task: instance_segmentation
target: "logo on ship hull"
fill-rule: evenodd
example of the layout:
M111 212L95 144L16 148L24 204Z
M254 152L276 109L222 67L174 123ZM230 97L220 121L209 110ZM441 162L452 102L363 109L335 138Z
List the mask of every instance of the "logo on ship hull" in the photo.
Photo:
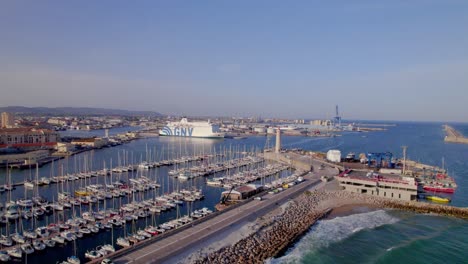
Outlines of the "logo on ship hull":
M170 127L166 126L165 127L161 129L161 135L170 136L193 137L192 136L194 128L188 128L174 127L172 130Z

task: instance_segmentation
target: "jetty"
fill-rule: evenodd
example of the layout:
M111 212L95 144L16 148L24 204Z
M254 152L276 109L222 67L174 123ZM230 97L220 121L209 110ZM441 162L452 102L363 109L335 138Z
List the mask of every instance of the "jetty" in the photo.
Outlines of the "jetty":
M444 129L446 133L446 135L444 139L445 142L458 143L468 144L468 138L452 127L448 125L444 125Z

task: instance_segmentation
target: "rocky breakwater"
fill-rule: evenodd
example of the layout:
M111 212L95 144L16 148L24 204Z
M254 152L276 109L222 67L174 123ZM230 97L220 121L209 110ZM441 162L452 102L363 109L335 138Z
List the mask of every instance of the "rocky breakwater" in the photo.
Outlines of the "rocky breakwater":
M306 231L318 220L326 215L330 210L330 208L314 210L314 204L318 203L317 196L311 193L307 193L290 202L286 209L280 214L275 216L275 220L259 229L259 231L241 240L237 243L231 246L225 247L194 262L197 263L263 263L264 260L274 256L286 248Z
M263 263L266 259L278 256L290 246L302 235L317 221L327 215L333 208L337 208L342 206L365 205L376 208L391 208L416 212L421 213L433 213L464 218L468 218L468 208L461 208L449 206L417 202L407 202L342 191L321 191L308 191L289 202L284 211L274 216L274 220L266 222L259 230L234 244L210 253L193 262L196 263Z
M381 201L382 207L402 210L411 211L419 213L429 213L456 217L461 218L468 219L468 208L461 207L457 207L439 204L433 204L411 201L412 202L388 201Z

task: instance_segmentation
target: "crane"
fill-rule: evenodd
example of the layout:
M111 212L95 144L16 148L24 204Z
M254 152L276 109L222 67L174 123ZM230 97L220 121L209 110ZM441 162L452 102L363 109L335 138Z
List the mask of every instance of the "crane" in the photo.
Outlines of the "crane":
M337 104L336 106L336 114L334 120L335 118L335 126L341 127L341 116L339 114L339 109Z

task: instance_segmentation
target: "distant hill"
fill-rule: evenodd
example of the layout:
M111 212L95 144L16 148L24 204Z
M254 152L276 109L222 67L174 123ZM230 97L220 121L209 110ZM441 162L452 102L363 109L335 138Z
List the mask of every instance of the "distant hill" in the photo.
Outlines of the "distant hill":
M0 112L10 112L18 114L41 115L48 115L63 116L68 115L91 116L108 115L131 116L161 116L161 114L157 112L151 111L135 111L115 109L96 108L78 107L58 107L54 108L42 107L34 107L12 106L8 106L6 107L0 107Z

